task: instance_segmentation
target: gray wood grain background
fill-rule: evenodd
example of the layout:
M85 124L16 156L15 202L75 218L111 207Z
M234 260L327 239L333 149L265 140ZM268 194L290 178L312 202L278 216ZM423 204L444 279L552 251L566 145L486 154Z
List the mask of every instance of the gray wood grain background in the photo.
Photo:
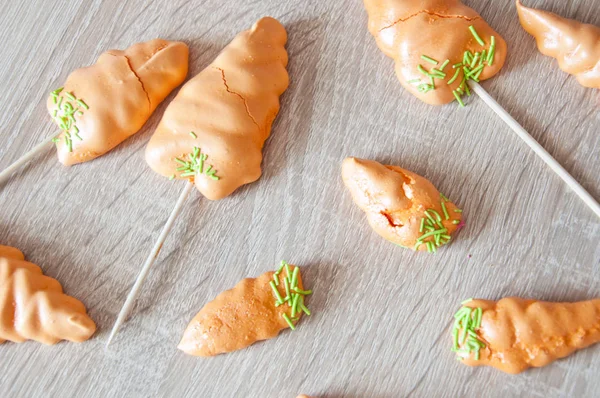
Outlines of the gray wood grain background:
M549 300L581 300L600 296L600 223L575 195L477 98L470 98L468 108L427 106L405 92L396 80L392 62L379 51L366 29L367 19L361 0L244 1L190 0L119 1L115 0L29 0L4 2L0 16L0 78L5 92L0 100L0 168L4 168L55 130L44 109L48 91L60 86L72 69L93 63L101 52L157 37L186 41L191 46L191 76L203 69L236 34L266 14L280 19L288 29L291 85L282 98L282 109L265 149L264 177L225 200L211 204L193 192L134 308L133 317L107 352L103 344L131 285L183 186L155 175L144 163L144 148L167 104L163 104L140 133L97 161L69 168L61 167L52 148L0 188L0 242L19 247L49 275L60 280L67 292L84 301L99 328L92 341L46 347L33 343L0 345L0 397L294 397L301 392L325 398L355 397L460 396L597 397L600 390L600 345L544 368L511 377L491 369L465 367L457 363L449 349L449 323L461 300L473 296L493 299L513 295ZM596 197L600 199L600 91L585 88L557 68L555 61L538 53L532 38L521 29L512 0L469 1L508 41L511 50L503 73L483 85ZM210 359L187 357L175 348L189 320L209 300L244 277L255 276L273 268L282 258L305 267L305 282L316 291L310 302L315 315L304 319L300 329L242 351ZM341 160L351 155L397 164L427 177L465 210L467 225L454 243L434 256L403 250L375 236L343 187L340 175ZM529 0L526 5L538 6L600 26L600 0Z

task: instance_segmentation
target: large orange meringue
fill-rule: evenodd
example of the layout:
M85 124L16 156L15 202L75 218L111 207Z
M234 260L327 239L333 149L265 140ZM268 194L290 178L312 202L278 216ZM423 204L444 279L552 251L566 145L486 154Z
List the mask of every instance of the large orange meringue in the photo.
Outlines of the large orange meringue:
M218 200L228 196L241 186L255 181L261 176L262 148L271 131L271 126L280 109L279 97L289 86L289 78L286 69L288 57L285 47L288 35L281 23L270 17L261 18L251 29L239 34L206 69L185 84L168 108L148 145L146 152L146 161L155 172L167 177L192 180L200 192L209 200Z
M397 76L400 82L409 92L428 104L437 105L445 104L455 100L454 91L462 86L464 73L459 68L459 75L453 80L456 70L453 66L461 63L465 52L469 51L474 54L490 48L492 35L495 41L495 54L490 66L486 63L477 81L486 80L497 74L504 65L507 51L506 43L498 33L494 31L478 13L458 0L363 0L369 16L369 30L375 38L380 49L389 57L395 60ZM433 68L428 62L423 60L422 54L438 61L438 69L448 60L443 69L445 76L434 79L435 89L424 92L419 89L419 81L428 82L419 70L419 66L425 69ZM469 29L472 25L485 44L480 44Z

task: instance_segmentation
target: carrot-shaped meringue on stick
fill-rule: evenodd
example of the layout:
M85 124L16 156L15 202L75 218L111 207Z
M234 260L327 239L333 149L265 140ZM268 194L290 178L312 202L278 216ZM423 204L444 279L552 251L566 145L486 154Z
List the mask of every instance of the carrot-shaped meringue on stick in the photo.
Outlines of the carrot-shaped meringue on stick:
M84 305L79 301L63 293L61 285L57 280L43 275L41 269L36 265L23 260L24 256L20 251L14 248L0 245L0 343L7 340L17 343L32 340L49 345L55 344L61 340L67 340L75 342L81 342L90 338L96 330L94 322L88 317Z
M462 95L469 94L468 80L477 82L491 78L499 72L505 62L507 47L503 38L488 25L477 12L456 0L363 0L369 16L369 30L375 38L380 49L389 57L395 60L397 77L402 85L415 96L428 104L439 105L457 100L459 104L463 105Z
M289 78L286 69L288 57L285 47L287 34L283 26L274 18L266 17L260 20L249 30L238 35L206 69L185 84L166 111L146 150L146 160L153 170L166 177L193 181L200 192L209 200L217 200L228 196L241 186L256 181L261 175L262 148L271 131L272 124L280 109L279 97L289 86Z
M56 143L59 161L68 166L94 159L106 153L140 130L160 103L168 96L170 92L183 82L188 73L188 47L184 43L156 39L151 41L135 44L124 51L112 50L103 53L94 65L76 70L70 74L64 86L51 92L47 102L47 108L51 117L60 129L60 133L47 138L0 173L0 184L8 179L10 175L46 148L50 142Z
M461 227L462 210L440 193L430 181L414 173L396 166L385 166L374 161L355 158L346 158L342 166L342 177L356 204L366 213L369 224L379 235L397 245L421 251L436 252L438 248L450 242L451 235Z
M311 315L304 302L306 296L312 294L311 290L304 290L299 268L282 261L280 268L274 272L268 272L257 278L244 279L233 288L222 293L204 307L192 320L185 331L178 348L190 355L207 357L242 349L258 341L274 338L283 330L287 328L296 329L296 325L303 314Z
M59 160L67 166L91 160L104 154L140 130L156 108L172 90L181 84L187 75L188 69L188 46L181 42L173 42L157 39L147 42L136 44L123 51L111 50L102 54L94 65L76 70L70 74L64 86L52 92L47 103L49 113L62 132L56 139Z
M282 24L273 18L265 17L256 22L252 28L239 34L206 69L185 84L167 109L146 150L146 161L153 170L171 180L178 179L185 180L186 184L175 207L136 281L121 311L109 338L108 345L126 318L144 280L187 197L194 186L209 200L222 200L243 185L256 181L261 175L262 148L271 131L272 124L280 109L279 97L288 88L289 80L287 71L288 55L286 50L287 34Z
M600 88L600 27L579 22L575 20L563 18L553 13L523 6L520 0L516 1L521 26L536 39L539 51L543 54L557 59L560 69L575 76L581 85L592 88Z
M571 303L557 303L515 298L504 298L499 301L477 300L470 299L462 303L462 307L454 316L455 320L452 332L453 346L452 350L457 354L459 360L470 366L492 366L506 373L517 374L531 367L543 367L558 359L565 357L578 350L600 342L600 299Z

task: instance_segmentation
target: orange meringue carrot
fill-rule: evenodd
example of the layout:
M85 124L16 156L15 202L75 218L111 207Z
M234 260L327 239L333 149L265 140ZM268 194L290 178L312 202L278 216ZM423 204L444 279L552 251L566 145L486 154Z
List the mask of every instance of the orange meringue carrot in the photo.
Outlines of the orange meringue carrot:
M256 181L261 175L262 148L271 131L272 124L280 109L279 97L289 86L289 78L286 69L288 57L285 47L287 36L285 29L276 19L266 17L261 19L249 30L239 34L206 69L185 84L168 108L147 147L146 161L153 170L166 177L193 181L200 192L209 200L218 200L228 196L241 186Z
M272 124L280 109L279 97L288 88L289 80L287 70L288 56L285 46L287 39L286 30L280 22L270 17L264 17L255 23L252 28L239 34L206 69L186 83L169 106L148 145L146 152L146 161L154 171L172 180L185 180L186 184L165 226L127 298L110 335L107 345L111 342L130 310L149 269L155 261L170 230L187 197L194 186L209 200L217 200L225 198L243 185L258 180L261 175L262 149L265 141L270 136Z
M49 137L22 156L0 173L0 184L4 183L13 173L47 148L52 141L56 144L59 161L68 166L91 160L103 155L140 130L160 103L178 86L185 80L188 72L188 47L184 43L156 39L148 42L135 44L124 51L110 50L101 55L94 65L76 70L70 74L64 86L51 92L47 102L48 112L62 132Z
M465 106L462 98L465 94L470 95L469 87L466 83L471 80L477 82L491 78L499 72L505 62L507 47L503 38L488 25L476 11L456 0L364 0L369 19L369 29L383 53L395 61L397 76L400 82L409 92L428 104L437 105L445 104L457 100L460 105Z
M558 359L568 356L574 352L600 342L600 299L571 303L555 303L511 297L499 301L477 300L470 299L462 303L462 308L454 315L455 321L452 331L453 346L452 351L456 353L460 361L469 366L491 366L509 374L516 374L532 367L543 367Z
M342 177L356 204L366 213L368 221L374 231L384 238L402 247L433 253L440 247L450 242L452 236L462 225L462 211L435 188L430 181L414 173L396 166L385 166L374 161L355 158L346 158L342 166Z
M244 279L232 289L222 293L209 303L195 316L186 329L178 348L189 355L208 357L243 349L259 341L274 338L283 330L289 328L295 330L298 322L303 314L311 315L304 302L306 296L313 292L304 289L299 268L283 261L276 272L268 272L257 278Z
M96 329L94 322L88 317L85 307L81 302L63 293L60 283L54 279L43 275L42 271L37 265L24 261L22 253L17 249L6 246L0 246L0 344L7 340L17 343L32 340L49 345L55 344L61 340L68 340L74 342L82 342L89 339L94 333Z
M575 76L581 85L592 88L600 88L600 27L589 24L585 24L572 19L563 18L553 13L523 6L520 0L516 0L516 4L520 22L524 29L536 39L539 51L543 54L557 59L560 69Z
M111 50L102 54L94 65L76 70L70 74L64 86L52 92L47 103L48 111L61 130L61 134L56 139L59 161L65 165L71 165L91 160L103 155L140 130L159 104L168 96L170 92L183 82L188 73L188 46L183 43L158 39L147 42L135 44L124 51Z

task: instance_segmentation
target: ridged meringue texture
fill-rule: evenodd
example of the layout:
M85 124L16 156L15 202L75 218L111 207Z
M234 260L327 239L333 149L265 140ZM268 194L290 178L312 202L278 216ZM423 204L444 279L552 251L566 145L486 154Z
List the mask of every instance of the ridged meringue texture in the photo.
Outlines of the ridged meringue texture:
M17 249L0 245L0 344L7 340L17 343L33 340L44 344L51 345L63 340L68 340L74 342L82 342L90 338L96 330L96 325L88 316L84 305L78 300L63 293L62 287L58 281L48 276L44 276L41 269L36 265L24 260L24 254Z
M589 24L585 24L572 19L563 18L553 13L526 7L522 5L521 1L517 0L516 4L521 24L525 30L536 39L538 49L543 54L557 59L560 69L575 76L582 86L600 89L600 27Z

